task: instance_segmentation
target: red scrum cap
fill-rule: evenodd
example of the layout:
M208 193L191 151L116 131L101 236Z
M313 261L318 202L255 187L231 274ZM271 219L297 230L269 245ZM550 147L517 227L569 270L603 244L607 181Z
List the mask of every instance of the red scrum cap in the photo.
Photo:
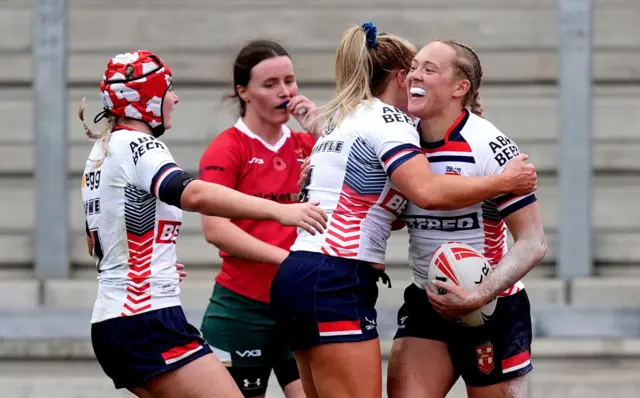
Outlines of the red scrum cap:
M162 62L159 56L149 51L143 50L139 50L117 55L110 60L104 73L100 86L102 103L104 110L93 119L96 123L104 117L110 115L114 115L144 121L151 127L154 136L158 137L164 133L164 124L162 111L164 98L172 82L172 74L170 68Z

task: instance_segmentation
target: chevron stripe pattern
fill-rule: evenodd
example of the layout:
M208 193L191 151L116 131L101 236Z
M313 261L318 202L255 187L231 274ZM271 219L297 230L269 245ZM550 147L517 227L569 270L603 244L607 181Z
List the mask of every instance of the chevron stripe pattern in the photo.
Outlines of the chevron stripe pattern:
M388 178L373 149L368 146L362 139L358 138L352 145L347 163L344 184L348 186L359 195L364 196L375 196L376 201L381 193L382 193L387 182Z
M484 232L484 257L488 260L492 267L496 266L502 259L506 253L507 231L506 225L494 200L483 201L482 212ZM498 296L509 296L518 292L524 288L524 284L520 281Z
M352 146L347 163L345 178L340 197L327 229L325 243L321 249L324 254L341 257L357 257L360 247L360 227L369 210L378 200L388 182L388 178L374 151L362 139L357 139Z
M151 275L151 263L153 248L156 206L156 199L148 193L132 185L126 185L125 190L125 220L129 251L129 257L128 262L129 266L127 294L121 316L134 315L151 309L151 292L149 279Z

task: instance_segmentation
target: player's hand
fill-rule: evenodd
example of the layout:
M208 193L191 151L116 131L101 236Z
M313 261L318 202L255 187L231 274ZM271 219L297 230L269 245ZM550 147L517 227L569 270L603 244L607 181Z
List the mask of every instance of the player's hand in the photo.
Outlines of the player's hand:
M179 282L182 282L187 276L187 272L185 269L185 265L183 264L176 263L176 267L179 277Z
M320 203L304 203L280 205L276 214L275 220L281 224L287 226L296 226L302 228L314 236L318 232L323 233L327 225L328 218L324 211L316 205Z
M299 181L298 180L298 185L301 191L303 189L306 183L308 176L310 168L310 157L307 157L301 166L301 173Z
M476 299L471 293L456 285L436 280L431 282L436 288L445 290L447 294L439 294L433 293L426 285L426 290L429 300L436 311L442 315L445 319L454 320L482 307L483 304Z
M314 123L317 113L316 105L306 97L301 95L297 95L290 100L287 106L287 110L291 113L298 122L302 128L311 133L316 135Z
M528 194L534 192L537 187L537 174L534 164L526 163L525 162L529 156L525 154L520 154L509 162L505 168L503 174L507 182L507 192L509 192L519 196Z

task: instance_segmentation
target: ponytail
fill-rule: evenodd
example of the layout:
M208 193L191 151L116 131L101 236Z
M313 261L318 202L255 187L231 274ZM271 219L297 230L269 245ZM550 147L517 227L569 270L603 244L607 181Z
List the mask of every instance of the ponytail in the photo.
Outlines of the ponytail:
M109 151L108 148L108 144L112 129L115 127L116 118L112 115L107 115L107 126L102 131L98 132L91 130L85 121L84 114L86 104L86 100L84 97L78 108L78 116L82 123L86 136L91 139L101 141L104 155L102 159L95 160L91 159L89 160L95 163L93 168L97 168L101 166L108 155Z
M369 35L362 26L356 26L348 29L344 34L336 55L335 67L336 87L336 96L327 104L320 109L317 118L323 126L331 125L339 126L345 116L352 112L361 102L373 99L369 82L372 70L372 61L369 51L369 45L375 45L375 40L369 39Z

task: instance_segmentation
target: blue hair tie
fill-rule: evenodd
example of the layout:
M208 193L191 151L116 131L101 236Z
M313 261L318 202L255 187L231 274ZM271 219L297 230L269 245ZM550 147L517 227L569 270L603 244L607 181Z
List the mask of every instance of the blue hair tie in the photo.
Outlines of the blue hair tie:
M368 21L364 23L363 23L361 27L365 31L366 35L366 37L367 47L370 49L375 47L377 43L377 37L378 29L372 22Z

